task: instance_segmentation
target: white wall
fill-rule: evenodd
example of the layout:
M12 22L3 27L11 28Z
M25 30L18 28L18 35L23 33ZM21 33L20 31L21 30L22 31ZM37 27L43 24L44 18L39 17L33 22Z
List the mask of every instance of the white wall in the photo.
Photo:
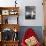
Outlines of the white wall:
M19 18L19 24L22 26L43 26L43 11L42 0L17 0L18 5L16 5L20 7L19 12L20 17ZM36 6L36 19L34 20L25 20L25 6ZM4 7L4 6L8 7L6 6L14 6L15 5L14 1L16 0L0 0L0 6Z
M25 26L42 26L43 24L43 16L42 12L43 14L42 7L43 9L42 4L42 0L23 0L25 1L22 0L20 1L19 1L21 6L20 11L21 9L20 14L21 12L19 20L20 20L20 25ZM25 20L25 6L36 6L36 19L34 20ZM20 19L21 18L21 21Z

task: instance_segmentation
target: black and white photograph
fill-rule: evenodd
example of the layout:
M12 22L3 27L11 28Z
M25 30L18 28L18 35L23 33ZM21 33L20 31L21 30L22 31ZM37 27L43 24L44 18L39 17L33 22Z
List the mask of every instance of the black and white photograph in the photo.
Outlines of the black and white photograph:
M25 6L25 19L35 19L36 17L36 7L34 6Z

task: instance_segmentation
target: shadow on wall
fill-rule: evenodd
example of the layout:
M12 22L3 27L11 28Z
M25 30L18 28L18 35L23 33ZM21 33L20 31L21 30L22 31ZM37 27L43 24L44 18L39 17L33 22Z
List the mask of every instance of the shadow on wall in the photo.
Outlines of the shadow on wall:
M20 43L22 39L26 30L29 28L31 28L35 31L33 32L36 32L38 38L41 43L43 43L43 33L42 26L21 26L20 29L19 35Z

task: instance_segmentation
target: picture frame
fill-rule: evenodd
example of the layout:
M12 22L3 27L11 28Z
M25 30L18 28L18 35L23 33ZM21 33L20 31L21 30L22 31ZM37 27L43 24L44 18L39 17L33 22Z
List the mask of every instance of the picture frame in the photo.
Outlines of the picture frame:
M8 28L4 28L2 32L2 35L1 36L3 41L5 41L14 40L12 41L18 40L18 32L14 32L12 29Z
M36 19L36 7L34 6L25 6L25 19Z
M5 24L17 24L18 22L18 17L13 15L11 16L3 16L3 17L2 21L3 19L2 23Z
M9 15L9 10L2 10L2 15Z
M15 10L10 10L9 13L11 15L16 15L18 12Z
M2 21L3 24L8 24L8 16L3 16Z
M8 24L17 24L18 22L18 16L13 16L15 15L8 17Z
M4 30L3 28L2 35L1 36L3 41L7 41L12 40L12 34L13 34L11 29L9 28L5 28Z

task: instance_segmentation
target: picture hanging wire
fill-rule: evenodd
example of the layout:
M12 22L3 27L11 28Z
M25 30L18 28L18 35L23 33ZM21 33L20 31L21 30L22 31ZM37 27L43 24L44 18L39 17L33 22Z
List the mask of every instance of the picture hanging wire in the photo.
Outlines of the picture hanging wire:
M15 0L15 8L17 3L16 1L18 0Z

